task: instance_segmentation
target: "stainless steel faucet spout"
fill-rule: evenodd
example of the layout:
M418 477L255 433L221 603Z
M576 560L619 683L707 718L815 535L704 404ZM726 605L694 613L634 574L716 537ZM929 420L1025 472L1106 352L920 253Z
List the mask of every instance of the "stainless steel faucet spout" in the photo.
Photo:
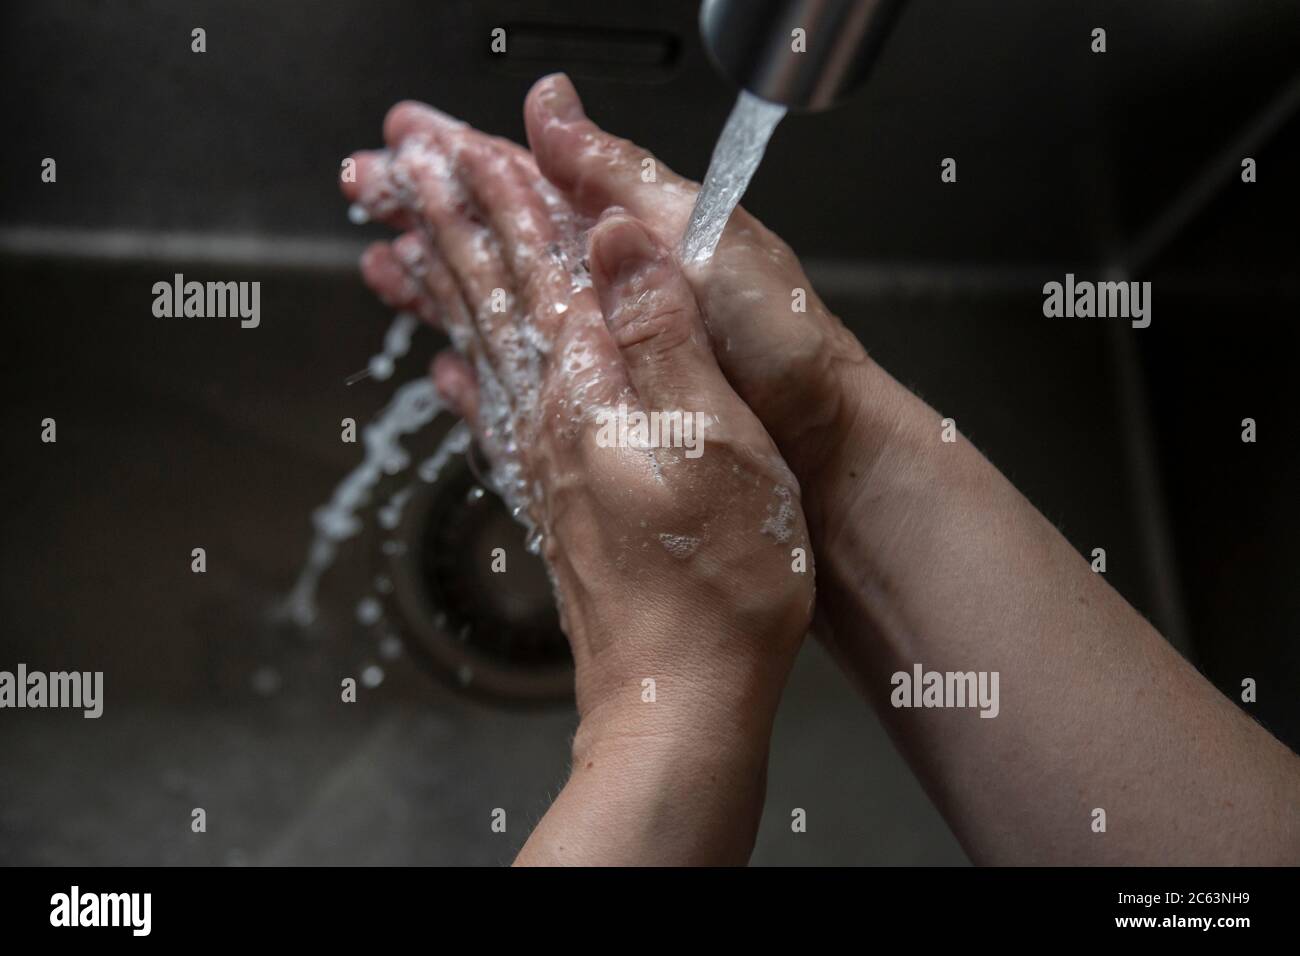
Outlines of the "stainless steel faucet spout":
M703 0L699 21L704 45L720 71L738 85L763 99L795 109L820 110L838 103L863 81L876 59L903 0Z

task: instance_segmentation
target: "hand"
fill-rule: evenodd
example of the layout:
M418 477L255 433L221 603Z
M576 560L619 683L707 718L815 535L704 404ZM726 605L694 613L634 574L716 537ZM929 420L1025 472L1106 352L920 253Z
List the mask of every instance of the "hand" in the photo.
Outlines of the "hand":
M713 827L715 842L739 823L752 842L774 709L812 612L813 582L808 547L797 484L757 419L728 385L713 355L694 296L672 254L645 225L625 214L608 214L590 234L588 286L570 247L585 224L547 187L522 151L423 109L390 153L358 155L358 181L344 190L375 213L412 230L391 247L378 247L366 257L365 274L386 301L440 317L460 352L439 355L434 372L441 392L469 419L493 465L493 483L532 525L555 582L563 626L573 648L581 725L575 743L575 777L635 759L654 793L626 792L635 778L594 774L607 800L613 787L641 806L683 796L644 763L675 772L710 769L711 780L694 793L693 812L708 812L710 789L732 810L730 828ZM685 447L620 447L614 424L625 409L628 416L677 413L693 428ZM747 840L743 834L724 838L732 859Z
M782 240L738 206L710 263L685 269L701 309L717 360L732 387L760 419L801 483L805 509L814 541L841 527L902 416L930 425L928 410L871 360L861 345L816 295L796 256ZM640 176L649 152L602 130L586 116L569 78L559 74L540 79L526 98L525 117L532 153L506 140L484 138L511 155L547 201L580 227L610 209L624 209L645 223L663 246L673 250L683 234L699 187L656 160L656 182L646 184ZM368 280L391 303L429 313L435 308L414 296L414 285L401 283L403 255L410 262L422 240L418 223L394 200L400 191L377 154L360 154L358 187L366 181L372 206L397 227L411 230L391 246L378 244L363 263ZM393 107L385 122L385 138L391 149L449 119L424 104L408 102ZM793 289L805 289L807 312L797 314L790 309Z
M1030 864L1293 864L1300 856L1300 834L1294 810L1300 797L1300 760L1196 673L969 442L940 443L939 414L881 370L819 300L790 249L741 209L736 209L711 262L688 271L724 374L764 424L803 485L805 511L820 563L819 598L836 658L873 700L907 759L975 862ZM656 163L657 183L640 181L646 151L603 132L585 116L568 78L555 75L536 84L525 105L528 136L540 170L582 214L617 205L646 220L666 244L680 241L698 188ZM890 675L920 663L937 670L999 672L1006 706L998 720L970 720L959 708L919 714L890 706ZM1105 805L1112 827L1105 837L1078 823L1097 805ZM807 314L789 311L794 288L807 289Z
M803 485L806 510L815 541L844 524L849 508L898 419L894 412L912 396L870 360L859 342L818 298L792 249L742 208L736 208L710 263L688 267L687 275L699 301L718 361L730 383L763 423ZM586 116L573 84L562 73L541 79L526 97L525 114L528 137L538 168L580 214L595 215L617 206L644 220L663 244L674 248L683 236L699 187L655 159L656 181L648 184L640 177L648 151L603 131ZM806 291L807 313L795 313L790 306L794 289Z

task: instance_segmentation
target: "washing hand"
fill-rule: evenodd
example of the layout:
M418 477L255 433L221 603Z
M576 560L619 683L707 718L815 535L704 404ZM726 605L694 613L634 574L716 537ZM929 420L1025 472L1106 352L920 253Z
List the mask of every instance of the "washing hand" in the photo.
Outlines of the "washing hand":
M782 240L739 206L734 212L711 261L686 268L721 367L734 388L765 425L802 484L814 541L825 528L837 528L853 495L854 474L865 472L876 449L872 433L864 432L864 409L896 404L907 394L872 363L861 345L817 296L797 257ZM643 148L605 132L587 117L575 89L566 76L557 74L538 81L524 102L528 140L540 171L581 214L596 216L609 207L621 207L643 220L664 244L675 248L684 234L699 186L675 173ZM796 290L805 292L807 312L795 312L792 307ZM643 180L646 159L654 161L654 182ZM881 429L889 430L891 417L880 414Z
M797 484L758 420L729 386L716 362L693 295L672 253L645 225L627 214L609 213L589 232L589 283L572 243L586 225L540 178L525 153L430 111L405 108L407 125L387 154L361 154L350 197L410 232L366 256L365 273L385 301L438 318L458 347L435 360L435 380L448 401L468 419L492 465L493 484L532 526L555 585L563 627L573 648L580 725L575 742L573 777L524 850L522 861L744 862L752 844L762 800L767 748L777 701L811 616L814 580Z
M647 230L655 238L657 282L690 317L692 347L714 383L718 370L763 425L797 477L819 567L818 592L833 653L874 704L945 818L975 861L1014 863L1293 863L1300 858L1300 760L1224 698L1178 655L962 435L948 442L942 416L882 371L816 296L790 249L738 208L711 262L680 272L670 256L688 220L696 188L658 163L653 184L640 179L647 152L603 132L586 118L568 79L551 76L534 87L525 106L531 151L481 135L415 103L395 107L384 126L390 152L358 156L359 181L345 191L407 234L366 254L364 275L385 301L439 319L470 364L444 357L435 370L440 386L468 413L497 462L509 462L519 445L494 383L502 367L535 349L488 347L496 320L457 305L484 302L514 246L493 244L468 197L414 190L400 154L431 132L480 144L453 167L474 170L483 150L502 158L541 201L558 238L552 250L571 279L578 238L593 219L614 211L593 237L593 269L606 319L639 298L616 293L600 251L603 230ZM611 775L588 774L583 761L524 851L524 860L674 861L742 859L752 841L758 805L771 709L798 639L772 635L751 644L706 641L705 657L722 661L725 647L762 647L738 671L750 675L771 654L762 679L731 681L729 668L696 670L695 699L703 705L717 683L722 734L707 721L664 719L651 733L663 764L631 744L648 712L623 709ZM749 615L756 589L791 583L771 552L746 590L700 587L698 564L622 567L604 577L578 553L556 555L561 596L589 577L603 608L638 600L624 639L608 646L636 653L642 619L678 588L697 597L683 606ZM917 710L896 706L891 677L919 666L932 673L1000 675L1001 701L981 715L960 706ZM568 540L598 556L625 554L602 533L583 538L562 525L547 529L552 549ZM608 682L580 664L580 705L594 714L599 686L625 687L645 661ZM553 509L576 472L602 459L572 458L547 472ZM658 631L649 664L664 668L690 648ZM687 536L733 503L711 496L678 530ZM591 636L609 618L570 610L572 634ZM611 517L605 495L615 486L589 490L588 515ZM564 412L527 432L529 442L569 421ZM499 208L522 208L523 187L500 193ZM744 553L752 523L726 526ZM807 292L807 313L789 308L796 289ZM639 363L622 359L633 392ZM1098 809L1107 813L1108 830L1094 829ZM456 209L458 218L439 222L439 208ZM511 281L539 273L524 264ZM704 360L706 332L717 364ZM807 595L780 598L792 610ZM748 706L758 717L735 727Z

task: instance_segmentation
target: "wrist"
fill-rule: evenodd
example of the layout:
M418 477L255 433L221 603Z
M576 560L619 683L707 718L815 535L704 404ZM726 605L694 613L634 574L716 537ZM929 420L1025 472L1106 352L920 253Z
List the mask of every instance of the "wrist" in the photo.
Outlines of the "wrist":
M840 451L828 461L817 484L805 494L809 527L818 561L818 600L823 619L836 635L835 644L865 646L891 638L908 642L913 636L915 608L934 602L933 586L919 586L939 561L964 547L970 539L971 516L991 510L1001 487L1011 488L954 427L953 442L945 441L944 417L874 364L846 392L846 418L853 423Z
M625 694L609 694L594 703L580 701L580 722L573 741L574 766L600 753L682 766L752 766L765 763L779 694L756 682L746 684L747 692L714 677L694 682L662 677L647 679Z
M653 865L716 864L740 865L747 861L756 836L765 797L770 721L757 732L724 718L721 711L665 705L663 698L639 711L601 712L584 717L574 738L572 772L561 799L571 805L583 806L593 837L605 845L597 859Z
M766 758L757 763L739 762L733 753L722 760L701 760L699 752L647 746L644 741L630 747L625 739L601 738L575 746L575 761L569 779L515 862L525 864L632 865L744 865L751 854L761 816L766 779Z
M843 529L856 505L864 499L880 507L882 476L891 470L914 467L919 459L921 433L929 420L929 408L863 352L858 358L836 363L822 385L828 392L827 404L833 409L823 428L802 438L800 447L788 455L801 485L809 530L819 554L830 536ZM934 436L938 436L938 418L934 416Z
M729 573L706 588L701 580L691 592L667 594L650 587L625 588L606 600L589 588L587 601L570 603L565 626L575 653L575 688L580 719L579 740L608 741L670 739L707 752L708 747L766 751L780 697L809 626L812 592L809 576L793 574L783 555L780 575L749 566L749 582Z
M576 770L595 760L611 760L685 774L704 772L717 779L753 777L765 768L777 706L792 661L761 660L748 651L738 649L726 659L719 653L677 658L671 668L646 664L643 676L620 666L623 676L612 678L578 671L579 725L573 741L573 764ZM591 667L604 667L608 661L590 661Z

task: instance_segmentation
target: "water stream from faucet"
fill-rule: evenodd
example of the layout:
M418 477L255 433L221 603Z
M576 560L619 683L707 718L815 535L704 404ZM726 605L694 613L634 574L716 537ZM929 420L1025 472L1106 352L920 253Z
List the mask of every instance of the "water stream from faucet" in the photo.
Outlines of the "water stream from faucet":
M711 258L727 223L762 159L772 133L786 112L786 107L771 103L742 90L714 149L708 171L698 195L680 249L681 260L687 264L706 262Z

